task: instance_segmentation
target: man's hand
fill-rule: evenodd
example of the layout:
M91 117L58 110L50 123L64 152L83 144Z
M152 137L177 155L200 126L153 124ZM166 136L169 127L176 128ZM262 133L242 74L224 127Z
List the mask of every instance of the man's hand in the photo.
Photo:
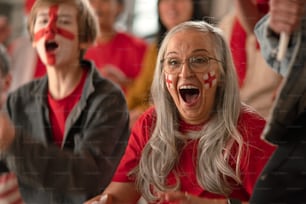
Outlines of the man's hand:
M270 0L269 2L270 8L270 12L269 10L270 15L269 26L275 33L279 33L284 32L289 34L296 30L299 26L301 22L301 20L305 12L305 9L304 9L306 1L304 0Z

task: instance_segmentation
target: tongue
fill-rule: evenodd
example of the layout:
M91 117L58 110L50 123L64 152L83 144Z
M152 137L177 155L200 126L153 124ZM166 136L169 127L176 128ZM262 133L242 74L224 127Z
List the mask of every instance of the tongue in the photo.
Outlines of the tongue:
M197 98L197 95L195 94L186 94L185 97L185 102L189 104L191 104L195 102Z

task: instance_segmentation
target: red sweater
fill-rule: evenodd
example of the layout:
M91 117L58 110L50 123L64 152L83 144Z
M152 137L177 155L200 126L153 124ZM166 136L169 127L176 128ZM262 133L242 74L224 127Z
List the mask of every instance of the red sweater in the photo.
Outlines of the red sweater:
M238 129L242 135L244 140L248 142L248 154L242 154L242 160L248 159L249 162L240 162L244 165L240 166L242 177L243 185L235 188L231 196L243 200L248 200L253 190L256 180L265 164L268 159L274 150L274 148L260 139L261 133L265 125L265 121L257 115L249 112L243 111L240 116L238 124ZM126 151L121 161L113 178L113 181L118 182L133 182L132 178L128 178L127 173L136 166L139 162L142 150L150 138L151 132L153 128L155 117L155 113L153 108L151 108L145 112L135 125L132 131ZM181 155L179 167L184 174L180 175L181 191L184 192L201 197L212 198L222 198L222 196L211 193L204 189L197 183L195 169L193 162L197 154L196 150L197 140L190 140L187 146L183 150ZM188 131L198 129L198 127L181 122L180 127L180 131ZM168 183L170 184L174 182L174 178L171 173L168 177ZM235 147L231 150L234 151Z

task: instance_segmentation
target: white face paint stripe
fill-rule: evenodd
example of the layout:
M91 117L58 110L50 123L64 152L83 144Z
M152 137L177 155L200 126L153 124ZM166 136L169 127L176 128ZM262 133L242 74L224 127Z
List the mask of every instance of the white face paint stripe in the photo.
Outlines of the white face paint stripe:
M203 76L204 82L204 87L207 89L211 88L216 85L217 82L216 75L215 71L211 71L207 73Z

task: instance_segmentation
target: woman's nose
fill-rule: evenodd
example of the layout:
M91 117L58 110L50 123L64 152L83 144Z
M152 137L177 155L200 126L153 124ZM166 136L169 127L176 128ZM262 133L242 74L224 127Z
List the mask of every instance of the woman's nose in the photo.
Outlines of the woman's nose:
M191 76L194 75L193 71L192 71L189 63L187 62L189 61L184 61L186 62L181 65L181 70L179 74L180 77L184 77L186 78Z

